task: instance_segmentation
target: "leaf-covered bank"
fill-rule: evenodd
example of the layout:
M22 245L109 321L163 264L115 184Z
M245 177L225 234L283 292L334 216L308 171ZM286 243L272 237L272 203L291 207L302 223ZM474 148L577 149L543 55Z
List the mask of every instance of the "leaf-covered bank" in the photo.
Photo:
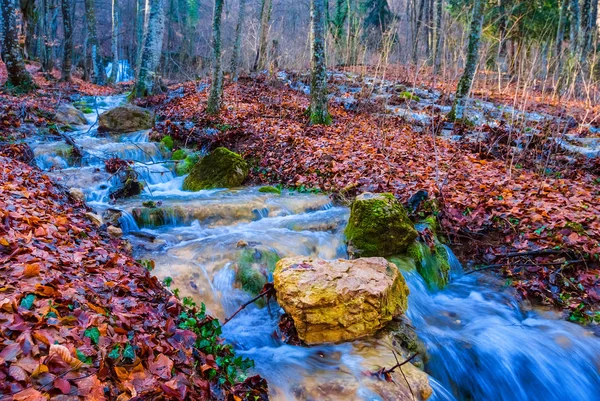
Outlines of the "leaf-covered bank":
M0 337L0 392L13 400L39 400L70 396L80 400L227 399L266 399L266 383L258 376L246 378L244 371L249 362L236 357L219 336L219 323L188 301L183 303L128 254L127 243L109 238L104 227L97 227L86 215L89 211L84 205L69 197L46 176L37 170L14 160L0 156Z

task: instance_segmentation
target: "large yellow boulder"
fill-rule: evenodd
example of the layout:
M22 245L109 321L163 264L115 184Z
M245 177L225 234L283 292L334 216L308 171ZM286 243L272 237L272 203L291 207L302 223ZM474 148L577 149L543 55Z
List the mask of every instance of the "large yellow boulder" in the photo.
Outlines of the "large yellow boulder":
M353 260L341 260L329 261L304 257L283 258L277 263L274 273L274 284L279 304L293 319L300 339L309 344L350 341L359 338L372 335L392 319L406 310L409 291L403 277L396 266L383 258L364 258Z

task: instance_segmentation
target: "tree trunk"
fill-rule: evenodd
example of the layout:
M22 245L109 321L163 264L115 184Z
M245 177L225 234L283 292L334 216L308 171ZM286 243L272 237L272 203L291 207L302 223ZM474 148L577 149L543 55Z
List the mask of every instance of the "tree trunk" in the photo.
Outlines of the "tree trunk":
M422 24L426 0L420 0L418 15L415 22L415 27L413 43L412 60L414 65L417 65L418 59L418 50L420 30Z
M439 73L441 62L441 36L442 22L443 4L443 0L435 0L435 21L433 37L433 57L434 75L437 75Z
M483 20L483 0L474 0L473 7L466 63L464 72L458 84L454 102L449 117L452 120L464 120L465 114L466 102L470 92L478 63Z
M2 59L6 66L8 77L7 84L12 87L21 92L26 92L34 88L34 84L31 76L26 69L18 39L18 0L0 0L1 19Z
M582 0L580 11L580 19L581 27L579 33L579 59L582 66L585 65L586 60L591 50L592 42L592 31L594 24L592 20L593 14L592 0ZM596 2L599 0L593 0Z
M325 33L326 29L325 12L325 0L311 0L311 62L312 66L311 89L310 120L310 124L331 124L331 118L328 111L327 86L327 77L325 53Z
M259 43L255 61L253 68L253 71L261 71L265 69L266 65L268 41L268 36L272 6L272 0L262 0L262 4L260 16L260 24Z
M218 115L221 107L222 91L222 84L223 80L221 64L221 21L223 5L223 0L215 0L213 19L213 31L212 35L213 47L213 66L211 87L207 105L207 113L214 115Z
M578 52L578 43L579 33L580 21L579 0L570 0L569 14L570 18L570 52L572 57L576 56Z
M90 46L90 52L92 64L92 80L95 84L102 85L106 84L106 73L103 65L97 38L96 23L94 4L94 0L85 0L85 7L89 46Z
M108 78L109 83L116 83L118 79L119 67L118 41L119 31L119 18L118 5L117 0L112 0L111 16L112 16L111 52L112 56L112 64L111 73L109 79Z
M237 83L238 77L238 72L241 55L242 32L244 24L246 3L246 0L240 0L239 5L238 18L236 26L235 35L235 39L233 51L231 61L231 76L233 81Z
M141 56L141 52L145 27L145 12L146 0L137 0L136 3L136 47L135 60L136 72L137 72Z
M156 72L160 61L165 25L165 0L149 0L150 6L147 31L144 36L144 43L142 51L139 73L130 97L132 98L143 97L156 93L155 82L157 81Z
M566 21L568 12L569 4L569 0L562 0L559 17L557 33L555 44L556 60L556 67L555 71L557 75L561 74L563 66L563 45L565 33Z
M71 14L71 4L70 0L61 0L61 7L63 19L64 35L63 61L62 66L62 73L61 80L69 83L72 79L71 73L73 57L73 38Z
M38 9L35 0L20 0L20 7L22 16L23 28L25 35L24 57L27 59L33 59L35 44L34 38L35 34L35 28L38 18Z

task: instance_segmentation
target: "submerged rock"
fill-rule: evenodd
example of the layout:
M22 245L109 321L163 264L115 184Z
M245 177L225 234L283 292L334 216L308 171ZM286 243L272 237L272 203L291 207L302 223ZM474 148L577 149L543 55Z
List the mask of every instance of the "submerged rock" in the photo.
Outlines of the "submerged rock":
M406 310L409 291L403 277L395 265L382 258L368 258L330 261L300 257L281 259L277 264L274 274L274 283L279 304L293 318L300 339L309 344L349 341L374 334L394 317L401 314Z
M55 113L55 119L58 123L66 125L84 125L88 123L87 119L86 119L84 114L79 110L73 106L69 104L61 104L57 109Z
M79 188L70 188L69 191L69 195L75 200L79 202L85 202L86 197L82 190Z
M100 115L98 122L100 131L116 132L121 133L133 132L150 129L154 126L155 116L152 111L130 104L119 106Z
M129 168L120 174L119 179L119 184L117 188L110 192L109 197L113 200L125 198L135 196L140 194L143 190L143 184L138 181L138 176L134 169Z
M348 252L352 257L389 256L403 253L414 241L418 235L403 206L392 194L387 193L383 194L363 193L356 198L352 204L350 217L345 232L348 245Z
M448 258L448 253L442 244L436 240L432 249L424 243L416 242L407 249L407 254L414 259L418 273L422 276L428 287L432 289L442 289L448 284L450 277L450 266Z
M204 189L221 188L230 188L240 186L247 176L249 171L247 164L240 155L220 146L195 164L186 178L183 183L183 189L186 190L196 191Z
M121 210L117 209L110 208L105 211L104 212L102 216L103 219L106 223L116 227L120 227L120 224L119 219L122 217L123 213Z
M242 289L253 295L258 295L261 291L263 287L268 281L275 268L276 264L280 258L278 254L274 251L269 249L249 248L245 247L242 251L237 263L235 280Z
M112 238L121 238L123 234L123 233L122 229L111 225L107 227L107 231L108 235Z

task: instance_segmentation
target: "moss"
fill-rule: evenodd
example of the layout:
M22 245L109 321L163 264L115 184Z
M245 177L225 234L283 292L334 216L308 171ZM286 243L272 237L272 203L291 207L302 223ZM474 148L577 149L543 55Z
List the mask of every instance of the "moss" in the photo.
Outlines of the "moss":
M429 288L434 289L442 289L448 284L450 273L450 267L448 259L448 255L446 249L436 239L436 244L433 251L425 244L418 242L413 243L407 250L407 255L414 259L418 272L423 278Z
M186 156L186 158L176 164L176 173L179 177L183 175L188 174L193 167L199 160L200 159L198 155L196 154L191 154Z
M407 91L403 91L398 95L400 99L403 99L409 101L414 101L418 102L420 101L420 97L417 96L412 93Z
M238 259L236 275L236 281L241 287L245 291L253 295L258 295L264 286L268 281L271 274L272 274L279 259L279 255L275 252L267 249L263 250L246 248L241 253Z
M162 144L170 151L172 150L174 146L174 142L171 136L167 135L168 136L163 137L161 141L161 145Z
M179 150L174 151L171 158L173 160L184 160L187 156L186 151L182 149L177 149ZM164 138L163 139L164 141Z
M163 207L159 208L155 207L143 207L141 208L135 208L132 210L132 214L137 224L141 227L146 227L151 228L158 227L166 225L173 220L174 212L172 208L167 208Z
M279 188L271 186L264 186L259 189L258 192L263 193L268 193L281 194L281 190Z
M85 107L80 110L85 114L89 114L94 113L94 110L90 107Z
M142 202L142 204L144 207L151 208L156 208L156 203L153 201L146 201Z
M392 194L371 194L365 193L356 198L352 205L350 218L345 231L348 247L348 251L353 257L388 256L404 253L417 237L417 233L405 210Z
M215 150L194 165L189 174L183 182L183 189L186 190L196 191L204 189L221 188L230 188L240 186L248 174L249 169L247 164L239 154L232 152L226 148L220 147Z

